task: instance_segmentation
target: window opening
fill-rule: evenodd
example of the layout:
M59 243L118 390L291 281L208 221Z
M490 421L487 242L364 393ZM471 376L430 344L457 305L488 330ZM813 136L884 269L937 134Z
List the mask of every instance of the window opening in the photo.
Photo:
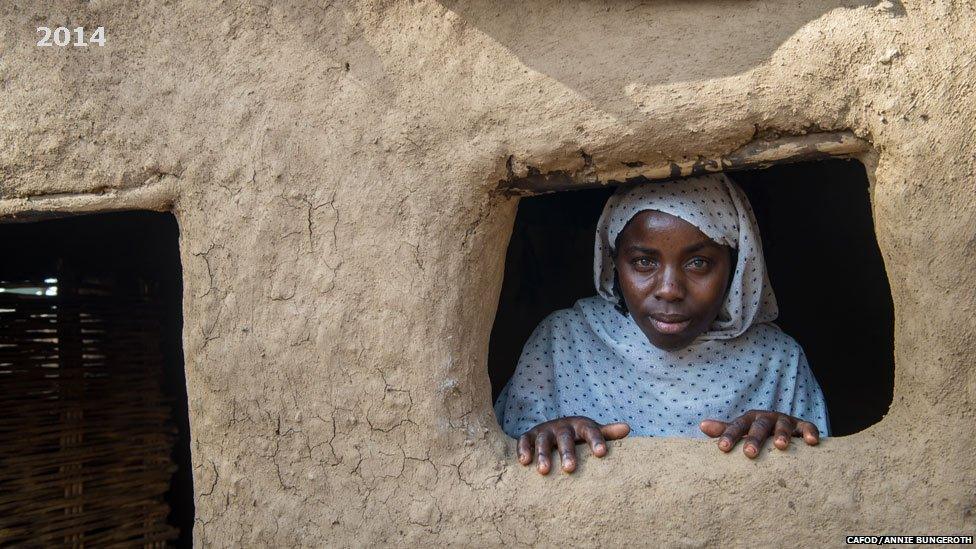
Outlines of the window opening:
M781 165L762 170L737 171L727 174L743 188L755 210L770 279L779 305L779 316L774 322L801 344L827 401L833 437L855 433L881 420L892 402L894 371L893 346L893 301L873 227L867 177L863 165L858 161L832 159ZM597 295L593 285L593 242L597 220L614 187L605 187L521 198L506 258L505 276L490 342L488 362L493 402L514 371L523 345L539 322L554 310L572 307L577 299Z
M181 272L178 248L178 229L173 215L150 212L124 212L0 226L0 353L0 456L0 544L79 545L139 544L145 546L190 545L193 517L187 406L181 342Z

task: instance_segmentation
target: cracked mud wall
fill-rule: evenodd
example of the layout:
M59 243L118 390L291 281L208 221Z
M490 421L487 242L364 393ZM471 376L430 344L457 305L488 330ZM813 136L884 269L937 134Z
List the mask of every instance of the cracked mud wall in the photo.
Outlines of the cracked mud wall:
M172 209L180 223L184 284L184 335L197 513L194 536L198 545L354 545L436 542L482 545L644 541L675 546L839 543L853 533L974 533L974 457L974 242L974 80L974 8L963 2L484 2L242 2L93 0L88 2L6 2L0 10L0 213L6 221L63 213L133 208ZM727 153L764 134L847 129L873 143L876 152L866 155L878 238L892 286L896 317L896 387L891 412L882 422L858 434L750 461L700 440L625 439L603 460L583 458L577 474L541 476L514 463L514 442L499 431L491 410L485 356L517 199L494 191L512 164L597 179L628 163ZM35 48L39 25L106 27L105 48Z

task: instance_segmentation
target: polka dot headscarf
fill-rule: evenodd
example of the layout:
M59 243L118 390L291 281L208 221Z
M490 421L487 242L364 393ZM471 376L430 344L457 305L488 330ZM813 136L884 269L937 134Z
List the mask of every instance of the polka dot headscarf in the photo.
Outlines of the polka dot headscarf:
M655 210L678 217L692 224L714 241L737 250L737 261L727 297L716 319L708 331L699 337L704 340L727 339L739 336L753 324L772 321L778 316L777 304L765 268L759 232L752 209L743 191L724 174L711 174L686 179L621 186L607 202L597 226L594 259L594 280L598 294L615 305L621 299L614 291L614 262L610 254L617 237L631 219L642 211Z

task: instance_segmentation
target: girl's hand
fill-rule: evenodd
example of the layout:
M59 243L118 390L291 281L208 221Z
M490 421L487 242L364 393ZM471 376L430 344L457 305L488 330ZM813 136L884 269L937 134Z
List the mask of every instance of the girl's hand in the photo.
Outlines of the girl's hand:
M575 470L577 462L575 447L577 442L588 442L594 455L602 458L607 452L606 440L614 440L626 437L630 431L629 425L622 422L601 425L589 418L582 416L571 416L540 423L519 437L517 449L518 461L524 466L531 464L534 456L538 463L538 472L545 476L550 470L550 455L555 445L559 450L563 471L570 473Z
M700 430L711 438L719 437L718 446L724 452L729 452L740 438L744 441L743 450L747 457L754 458L758 455L766 440L772 434L776 448L786 451L792 436L801 436L808 445L815 445L819 443L819 431L814 424L789 415L771 411L751 410L729 423L708 418L700 423Z

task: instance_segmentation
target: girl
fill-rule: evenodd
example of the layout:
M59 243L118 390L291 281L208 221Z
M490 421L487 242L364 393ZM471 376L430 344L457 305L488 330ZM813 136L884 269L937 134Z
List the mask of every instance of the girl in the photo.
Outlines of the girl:
M558 447L564 472L572 472L576 466L575 443L585 441L598 458L606 454L605 440L621 439L632 431L639 436L717 436L719 448L727 453L742 438L744 454L753 459L772 434L776 448L787 449L791 436L800 435L811 446L829 431L825 400L799 344L772 323L779 312L765 269L758 229L749 202L739 187L721 173L668 182L621 186L606 204L597 227L593 276L599 295L577 301L573 308L553 312L538 325L525 345L515 373L500 393L494 409L504 431L518 440L518 461L526 466L536 458L541 475L550 472L550 451Z

